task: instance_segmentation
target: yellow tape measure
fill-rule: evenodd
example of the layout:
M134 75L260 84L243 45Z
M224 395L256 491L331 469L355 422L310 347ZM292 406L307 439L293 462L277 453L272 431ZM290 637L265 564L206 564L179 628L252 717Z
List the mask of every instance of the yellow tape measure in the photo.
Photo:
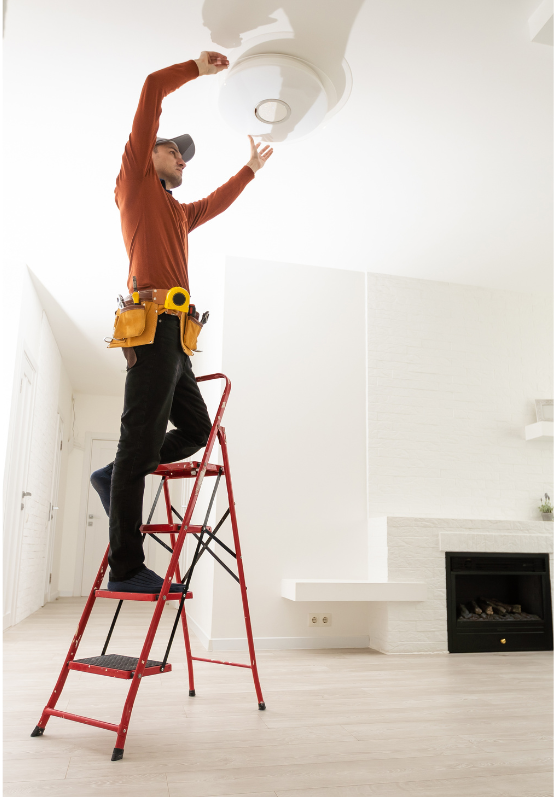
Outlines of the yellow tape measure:
M188 312L190 301L190 295L187 290L180 287L174 287L168 291L165 301L164 306L167 309L177 310L186 313Z

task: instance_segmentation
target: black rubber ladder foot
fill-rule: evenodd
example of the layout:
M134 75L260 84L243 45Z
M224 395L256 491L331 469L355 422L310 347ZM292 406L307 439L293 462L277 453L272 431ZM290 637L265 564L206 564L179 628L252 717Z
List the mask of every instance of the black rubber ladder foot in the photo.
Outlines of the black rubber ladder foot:
M190 689L189 692L189 696L192 697L196 695L195 689Z
M45 728L41 728L41 727L37 725L34 729L31 734L31 738L32 737L42 736L44 732Z
M115 747L112 754L111 761L117 761L123 759L124 751L124 749Z
M266 706L264 702L260 702L258 705L259 710L263 711L266 710Z

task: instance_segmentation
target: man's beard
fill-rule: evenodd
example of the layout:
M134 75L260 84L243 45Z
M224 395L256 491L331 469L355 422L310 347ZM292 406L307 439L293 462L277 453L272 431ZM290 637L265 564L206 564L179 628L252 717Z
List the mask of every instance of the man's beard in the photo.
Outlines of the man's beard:
M174 189L182 185L183 178L182 174L173 173L165 178L166 185L171 189Z

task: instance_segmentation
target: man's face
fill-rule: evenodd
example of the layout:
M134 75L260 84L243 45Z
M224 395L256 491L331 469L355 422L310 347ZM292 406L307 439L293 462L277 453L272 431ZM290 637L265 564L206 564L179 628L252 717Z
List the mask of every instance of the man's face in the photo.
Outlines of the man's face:
M175 144L170 142L157 145L156 150L152 154L153 164L159 178L165 180L166 187L170 189L176 188L180 186L182 182L182 174L186 164L182 158Z

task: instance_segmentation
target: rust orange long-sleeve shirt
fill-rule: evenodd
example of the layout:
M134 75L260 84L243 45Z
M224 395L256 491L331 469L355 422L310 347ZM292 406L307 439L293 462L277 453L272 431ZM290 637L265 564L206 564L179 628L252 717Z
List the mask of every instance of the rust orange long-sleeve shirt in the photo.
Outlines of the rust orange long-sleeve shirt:
M250 167L246 165L226 183L204 199L191 203L179 203L163 186L153 166L152 159L164 97L198 76L198 66L193 60L151 73L145 81L133 123L132 130L124 151L121 169L116 182L115 199L120 212L123 238L129 258L128 290L132 291L132 276L136 277L139 288L171 288L179 285L189 291L188 270L188 232L226 210L255 176Z

